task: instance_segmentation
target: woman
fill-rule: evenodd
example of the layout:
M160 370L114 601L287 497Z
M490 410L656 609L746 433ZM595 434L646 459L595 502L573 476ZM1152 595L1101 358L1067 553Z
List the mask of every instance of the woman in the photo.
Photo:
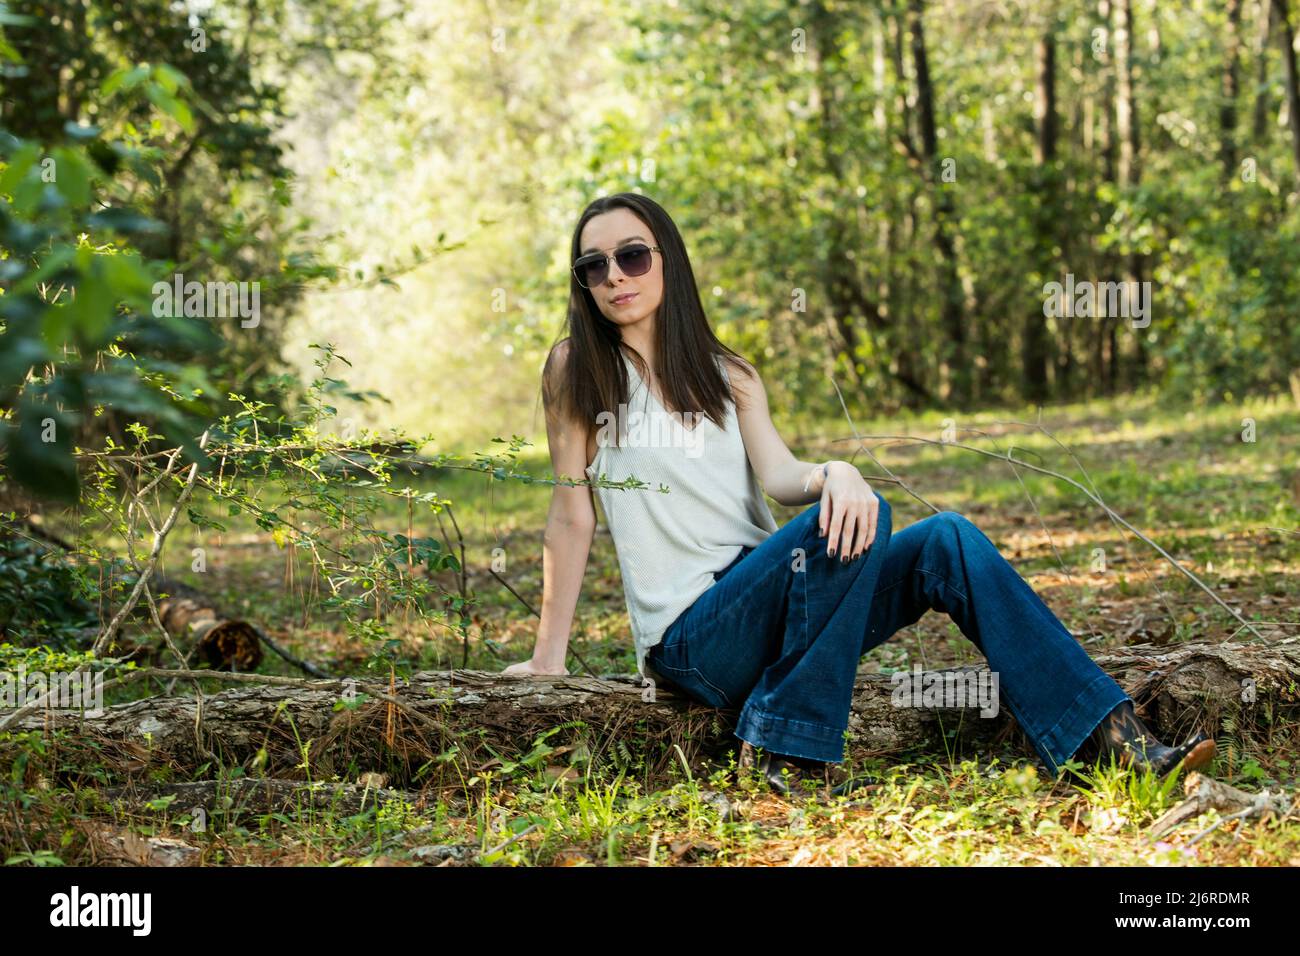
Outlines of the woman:
M591 202L574 229L568 335L552 349L542 376L548 435L555 475L646 481L644 489L595 488L615 540L640 672L715 708L739 708L740 765L757 767L775 788L789 792L785 771L830 776L840 762L859 657L931 609L947 612L987 659L1005 701L1052 773L1084 745L1166 774L1180 763L1198 768L1214 757L1214 742L1202 735L1175 749L1162 745L1135 715L1131 699L1095 663L983 534L962 515L943 511L892 534L890 506L848 461L796 461L771 423L765 387L755 369L716 339L706 319L683 240L663 207L640 194L620 193ZM545 531L543 607L533 658L506 668L507 674L564 674L567 641L596 522L590 485L555 486ZM785 505L812 505L778 529L762 493ZM846 792L862 781L842 781L832 792Z

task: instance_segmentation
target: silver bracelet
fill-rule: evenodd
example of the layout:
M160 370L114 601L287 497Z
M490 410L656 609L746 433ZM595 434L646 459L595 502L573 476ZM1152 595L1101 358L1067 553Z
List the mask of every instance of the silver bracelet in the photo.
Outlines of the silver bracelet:
M822 464L822 472L823 484L828 476L828 470L829 462ZM815 471L813 471L805 481L804 492L808 492Z

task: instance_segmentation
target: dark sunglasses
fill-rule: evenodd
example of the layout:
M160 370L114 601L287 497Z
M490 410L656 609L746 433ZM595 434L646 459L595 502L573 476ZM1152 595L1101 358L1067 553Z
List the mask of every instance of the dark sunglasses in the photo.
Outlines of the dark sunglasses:
M660 251L660 247L641 244L630 244L611 256L597 253L582 257L575 261L571 269L580 285L588 289L598 286L605 282L609 274L609 260L616 260L620 270L625 276L634 277L644 275L650 270L652 263L652 253Z

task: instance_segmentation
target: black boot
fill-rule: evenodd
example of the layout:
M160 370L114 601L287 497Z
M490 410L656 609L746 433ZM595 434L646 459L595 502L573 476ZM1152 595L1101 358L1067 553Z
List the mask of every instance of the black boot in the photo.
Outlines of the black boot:
M803 769L796 758L773 753L765 750L759 758L756 748L747 741L742 741L738 761L738 767L755 769L773 789L787 797L791 794L791 784L796 782ZM782 770L790 772L788 776Z
M818 780L827 787L827 793L832 796L841 796L878 782L875 778L863 776L849 778L836 764L765 751L756 760L756 748L747 741L742 741L737 766L756 769L772 788L787 798L799 792L801 779Z
M1113 755L1121 767L1149 768L1162 777L1180 766L1189 771L1205 767L1213 760L1216 750L1214 740L1203 733L1199 733L1185 743L1176 747L1169 747L1160 742L1152 731L1139 719L1130 700L1124 700L1106 716L1093 732L1090 740L1103 760Z

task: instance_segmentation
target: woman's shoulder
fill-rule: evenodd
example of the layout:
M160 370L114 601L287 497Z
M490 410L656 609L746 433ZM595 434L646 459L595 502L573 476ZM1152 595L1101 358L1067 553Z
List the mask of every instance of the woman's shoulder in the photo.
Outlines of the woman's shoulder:
M548 353L543 365L542 374L544 389L549 392L553 391L559 383L567 379L568 364L573 350L573 344L570 337L566 337L553 345Z
M755 367L741 356L730 353L717 353L716 359L729 383L734 386L738 385L743 392L751 383L759 381L758 373Z
M547 369L557 366L562 366L567 360L572 348L572 341L571 337L566 337L554 344L548 353L545 365Z

